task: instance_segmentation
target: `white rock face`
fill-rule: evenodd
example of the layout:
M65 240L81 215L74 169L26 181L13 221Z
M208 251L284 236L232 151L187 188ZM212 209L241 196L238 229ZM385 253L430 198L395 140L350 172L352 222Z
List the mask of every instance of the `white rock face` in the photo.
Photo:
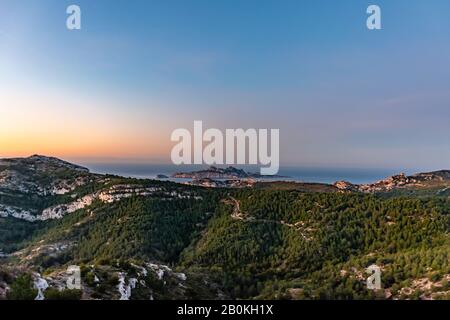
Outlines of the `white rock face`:
M145 188L141 186L133 185L114 185L109 189L101 192L98 197L100 200L106 203L112 203L118 201L125 198L129 198L133 196L150 196L157 192L162 191L162 188L151 187Z
M89 206L97 199L105 203L112 203L135 196L149 196L160 195L162 200L169 201L174 198L181 199L189 199L202 200L202 197L196 195L190 192L168 191L160 187L145 187L138 185L115 185L105 190L84 196L69 203L57 205L45 209L40 213L11 206L0 205L0 217L7 217L9 216L28 221L43 221L62 218L66 215ZM86 183L85 178L80 177L74 184L68 184L64 182L48 192L44 190L44 194L65 194L74 190L78 186Z
M96 199L96 195L87 195L71 203L59 205L48 208L43 211L41 216L38 217L38 219L43 221L51 219L61 219L64 215L72 213L76 211L84 208L91 205L94 200Z
M9 216L19 219L25 220L31 222L38 220L36 216L33 212L16 207L3 205L0 204L0 217L4 217L5 218Z
M180 280L184 281L188 280L187 279L186 275L183 273L177 273L175 274Z
M156 274L159 280L162 280L166 272L172 272L172 269L165 265L159 265L151 263L147 263L147 266L153 270Z
M38 290L38 294L35 299L36 300L43 300L45 299L44 292L49 286L46 280L39 275L40 274L35 274L34 287L34 288Z
M131 296L131 291L136 288L137 281L138 280L134 278L130 278L128 282L128 285L126 285L126 273L121 272L120 274L119 272L119 281L118 290L121 296L120 295L120 300L128 300Z

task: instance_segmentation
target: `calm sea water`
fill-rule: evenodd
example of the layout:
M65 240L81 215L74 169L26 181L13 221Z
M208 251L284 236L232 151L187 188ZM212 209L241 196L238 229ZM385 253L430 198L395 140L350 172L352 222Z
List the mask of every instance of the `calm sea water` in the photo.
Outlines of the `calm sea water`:
M279 174L287 178L272 178L276 180L288 180L308 182L333 183L337 181L344 180L354 183L368 183L377 181L401 172L401 170L395 169L381 169L321 168L287 167L281 167ZM83 165L95 173L120 175L126 177L144 178L155 179L157 175L161 174L169 176L176 172L189 172L208 168L207 166L189 165L180 165L182 166L168 165L140 164L120 163L97 163L93 164L85 163ZM238 166L248 172L259 172L258 167L246 166ZM183 181L185 179L172 179L170 180ZM414 172L405 172L408 174Z

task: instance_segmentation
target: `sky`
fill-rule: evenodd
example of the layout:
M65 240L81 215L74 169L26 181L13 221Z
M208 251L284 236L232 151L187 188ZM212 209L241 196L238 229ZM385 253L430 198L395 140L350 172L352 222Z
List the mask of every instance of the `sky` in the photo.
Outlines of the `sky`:
M202 120L206 128L280 128L280 162L287 166L382 168L450 169L450 2L446 0L341 0L304 0L114 0L0 0L0 157L26 156L37 153L78 161L135 161L141 163L170 163L171 132L178 128L193 129L193 120ZM366 8L372 4L380 5L382 15L382 30L369 31L366 26ZM72 4L80 5L82 15L82 29L71 31L66 28L66 7Z

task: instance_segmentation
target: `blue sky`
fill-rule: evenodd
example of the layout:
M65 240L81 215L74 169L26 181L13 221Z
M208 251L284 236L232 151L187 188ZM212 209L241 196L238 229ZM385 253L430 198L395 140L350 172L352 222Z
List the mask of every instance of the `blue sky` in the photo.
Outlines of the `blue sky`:
M0 138L4 156L38 152L73 158L133 158L156 162L167 162L170 155L170 131L180 127L191 128L194 120L203 120L206 127L231 128L279 128L281 136L281 162L285 165L437 169L449 167L450 161L450 89L450 2L446 0L418 1L365 1L353 0L333 1L205 0L123 1L1 0L0 5L0 91L4 96L0 109L4 114ZM71 4L80 5L82 12L82 31L68 31L65 27L65 8ZM369 31L366 27L366 9L371 3L381 6L383 31ZM38 116L45 124L30 128ZM40 137L27 145L28 137Z

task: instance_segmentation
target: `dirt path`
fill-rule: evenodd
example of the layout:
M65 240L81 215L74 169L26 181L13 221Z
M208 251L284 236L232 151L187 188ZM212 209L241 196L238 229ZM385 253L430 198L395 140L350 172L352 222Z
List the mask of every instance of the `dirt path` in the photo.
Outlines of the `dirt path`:
M303 238L308 241L312 239L306 236L305 236L298 226L298 224L289 224L284 221L280 221L265 219L256 219L241 211L240 202L236 199L232 197L228 199L223 200L224 203L233 206L233 211L230 218L247 222L268 223L276 224L285 226L293 229L300 233Z

